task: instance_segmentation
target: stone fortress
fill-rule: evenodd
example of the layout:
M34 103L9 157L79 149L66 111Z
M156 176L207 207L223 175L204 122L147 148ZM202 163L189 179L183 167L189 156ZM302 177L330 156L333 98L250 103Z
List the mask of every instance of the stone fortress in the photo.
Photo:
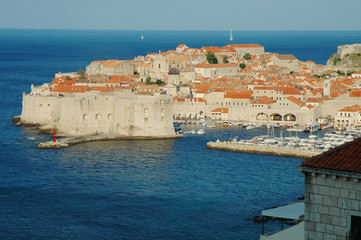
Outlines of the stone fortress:
M63 135L70 136L79 136L91 134L113 134L118 136L131 137L153 136L156 137L170 137L175 135L172 119L173 106L171 98L167 96L147 96L121 92L112 92L108 93L93 95L74 95L64 96L24 94L23 99L23 108L21 116L21 121L28 124L41 124L44 128L55 129Z
M338 46L337 50L337 54L342 58L347 54L356 53L361 53L361 44L349 44L351 45L346 45Z

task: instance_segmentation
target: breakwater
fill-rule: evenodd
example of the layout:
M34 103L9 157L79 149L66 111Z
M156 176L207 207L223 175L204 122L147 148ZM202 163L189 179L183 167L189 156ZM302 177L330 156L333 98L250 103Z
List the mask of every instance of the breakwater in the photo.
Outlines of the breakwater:
M169 139L180 138L184 136L180 134L176 135L175 133L174 135L160 136L153 137L151 136L122 136L106 134L102 134L100 135L89 135L85 136L69 137L62 138L58 140L55 142L52 141L41 143L36 147L41 148L46 148L50 149L59 148L64 148L68 147L72 145L88 142L97 141L124 140L152 140Z
M290 148L275 146L267 146L261 145L263 146L252 144L244 144L233 142L217 142L207 142L207 148L210 149L230 151L261 154L272 155L292 157L303 158L309 158L316 155L320 154L324 151L316 150L308 150L304 149Z

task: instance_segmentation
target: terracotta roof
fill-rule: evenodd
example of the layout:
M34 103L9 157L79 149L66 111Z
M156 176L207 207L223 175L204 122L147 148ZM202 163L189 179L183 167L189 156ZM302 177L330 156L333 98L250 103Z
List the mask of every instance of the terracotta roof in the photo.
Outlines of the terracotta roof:
M307 102L318 103L322 103L322 99L320 98L311 98L311 97L307 99Z
M307 105L302 101L293 96L289 96L291 97L287 97L288 100L300 106L302 106Z
M357 112L361 111L361 107L358 105L354 105L350 106L347 106L344 108L338 111L342 112L340 111L345 112Z
M275 100L270 98L266 96L262 96L260 97L258 98L260 99L257 99L251 102L250 104L270 104L276 102Z
M217 109L211 110L211 112L215 112L228 113L228 108L215 108Z
M286 95L302 95L302 94L297 88L293 87L285 87L283 90L283 94Z
M350 97L361 97L361 91L353 91L350 93Z
M198 64L194 67L199 68L214 68L229 67L235 67L238 65L234 63L222 64L211 64L205 63L201 63L199 64Z
M249 93L228 93L224 95L224 98L241 99L250 99L252 95L252 94L248 92Z
M334 170L340 171L349 172L361 173L361 138L358 139L335 148L328 151L319 155L313 157L303 162L302 161L302 166Z

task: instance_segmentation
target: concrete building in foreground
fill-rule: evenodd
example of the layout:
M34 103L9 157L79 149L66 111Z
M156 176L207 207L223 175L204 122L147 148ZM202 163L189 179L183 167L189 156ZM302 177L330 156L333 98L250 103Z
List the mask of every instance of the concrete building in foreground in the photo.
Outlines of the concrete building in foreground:
M343 240L346 239L360 239L361 233L361 140L360 138L353 141L311 158L305 161L297 168L305 174L305 236L304 240L325 239ZM345 238L350 235L355 238Z

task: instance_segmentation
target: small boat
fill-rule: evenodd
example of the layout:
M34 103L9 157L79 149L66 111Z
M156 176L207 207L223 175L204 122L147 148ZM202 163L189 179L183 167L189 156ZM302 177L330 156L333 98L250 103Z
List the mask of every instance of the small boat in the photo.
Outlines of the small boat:
M141 39L142 41L144 38L142 34Z
M223 126L228 126L229 125L228 122L223 122Z
M248 130L256 128L256 126L250 125L249 125L245 128Z
M207 128L215 128L215 122L213 121L208 121L206 125Z
M203 129L199 129L197 132L198 135L202 135L205 134L205 130Z

